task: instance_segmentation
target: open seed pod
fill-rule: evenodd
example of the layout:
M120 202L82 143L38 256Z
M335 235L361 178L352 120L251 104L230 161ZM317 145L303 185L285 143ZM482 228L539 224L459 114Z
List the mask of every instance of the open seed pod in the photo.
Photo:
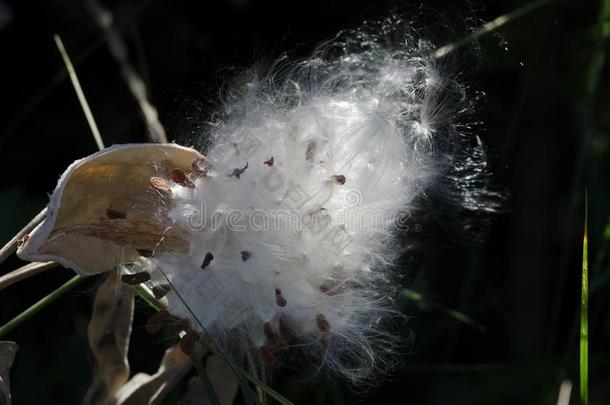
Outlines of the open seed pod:
M173 144L129 144L113 146L73 163L61 177L48 205L48 211L45 220L23 239L17 253L20 258L32 261L56 261L82 275L90 275L110 270L118 264L160 251L169 250L183 252L189 251L187 230L172 225L165 214L170 207L170 183L176 180L172 172L188 173L192 168L192 162L203 157L197 151Z

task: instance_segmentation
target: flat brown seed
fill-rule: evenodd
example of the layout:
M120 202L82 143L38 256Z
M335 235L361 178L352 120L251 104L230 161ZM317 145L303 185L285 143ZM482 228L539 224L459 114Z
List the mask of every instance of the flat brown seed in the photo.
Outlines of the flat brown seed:
M280 335L286 339L289 339L295 336L295 334L289 324L289 322L287 318L284 314L281 314L279 318L279 331Z
M205 255L201 268L204 269L211 263L214 258L214 256L211 252L207 252Z
M271 157L267 160L263 162L264 164L270 166L268 167L272 167L274 164L274 158L273 156Z
M319 313L316 317L316 322L318 329L322 332L328 332L330 329L330 324L324 315L320 314Z
M153 251L144 249L137 249L137 251L140 256L148 258L153 257Z
M347 282L346 280L338 284L331 288L331 287L325 284L321 285L320 287L320 291L328 295L329 296L333 296L337 294L341 289L345 289L347 286Z
M275 289L276 301L276 302L278 306L283 307L287 305L287 301L286 300L282 295L281 289L277 288Z
M193 330L189 330L182 338L179 343L180 349L187 355L191 355L193 352L195 344L199 338L199 334Z
M152 291L155 298L158 299L162 298L171 290L171 286L168 284L159 284L161 285L156 285L152 287Z
M274 332L272 327L270 323L266 322L263 326L263 330L264 334L268 341L271 345L277 345L278 341L278 334Z
M248 251L241 251L240 254L241 258L243 262L247 261L251 256L251 253Z
M314 157L316 148L316 144L315 141L311 141L307 143L307 147L306 150L305 157L307 161L312 162Z
M282 336L278 336L277 346L282 350L284 351L289 349L289 345L287 339Z
M260 349L263 361L268 368L274 368L277 364L277 359L275 355L268 346L262 346Z
M174 323L174 329L178 332L189 329L190 325L189 321L185 319L177 319Z
M331 175L331 180L335 183L340 185L344 185L346 181L346 177L343 175L333 175L332 177Z
M206 166L206 161L203 159L194 159L192 162L192 169L194 173L195 173L199 176L203 177L207 176L207 173L208 169Z
M162 310L151 315L148 319L146 323L145 328L148 333L153 335L158 333L168 320L170 316L169 311Z
M17 246L20 247L24 244L30 239L30 235L28 234L24 234L17 242Z
M170 186L168 182L162 178L158 177L151 177L150 182L153 187L159 191L166 193L170 192L171 190Z
M126 217L126 213L123 212L112 208L109 208L106 212L106 216L110 219L125 219Z
M193 188L194 187L194 183L187 177L185 171L181 169L177 168L175 168L170 171L170 176L171 178L175 183L185 187Z
M129 274L125 274L121 276L121 279L123 283L130 285L136 285L149 281L151 278L150 274L146 272L137 272L139 273Z
M285 298L281 295L276 295L276 301L277 305L281 307L285 307L287 304L287 302Z
M242 174L247 170L248 166L248 162L246 162L245 166L242 168L235 168L229 175L229 177L236 177L238 180Z

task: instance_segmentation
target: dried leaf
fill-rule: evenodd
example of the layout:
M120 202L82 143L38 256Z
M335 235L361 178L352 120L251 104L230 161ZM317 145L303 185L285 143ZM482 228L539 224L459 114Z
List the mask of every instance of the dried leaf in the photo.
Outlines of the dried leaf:
M151 177L170 178L171 170L191 170L193 159L203 158L197 151L173 144L132 144L113 146L73 163L61 177L49 203L45 220L34 229L23 242L16 253L23 259L33 261L55 261L84 275L95 274L111 270L119 264L140 257L139 251L179 250L184 252L188 247L184 230L168 226L161 210L168 208L165 196L151 185Z
M238 380L235 374L224 361L217 356L213 355L208 357L206 364L206 370L218 398L220 405L230 405L234 402L238 388ZM211 403L199 377L193 377L189 382L189 387L187 392L180 402L180 405L209 405Z
M0 405L11 405L11 400L10 385L9 372L14 360L16 353L18 349L18 345L14 342L6 341L1 341L0 344Z
M103 285L99 288L94 301L92 316L88 329L89 343L95 362L92 383L88 390L84 404L89 405L116 405L116 394L129 377L129 365L127 357L133 315L134 299L133 290L122 283L118 272L112 272Z
M117 396L117 400L116 405L155 405L160 404L165 397L173 388L176 384L188 371L192 365L190 357L186 355L176 346L166 350L158 371L152 375L141 373L137 374L128 381L120 390Z

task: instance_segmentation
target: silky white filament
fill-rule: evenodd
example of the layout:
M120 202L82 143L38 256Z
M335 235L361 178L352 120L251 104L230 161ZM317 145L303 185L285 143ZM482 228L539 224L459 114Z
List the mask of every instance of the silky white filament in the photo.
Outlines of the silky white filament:
M430 57L431 46L408 35L399 35L391 21L342 35L315 53L311 58L296 64L281 63L262 78L244 75L227 96L220 119L201 140L206 158L197 163L199 174L187 184L173 183L170 216L173 225L191 230L189 253L162 252L155 256L153 278L160 283L167 277L175 290L168 295L170 313L188 319L197 330L203 326L221 345L243 338L271 362L288 347L300 347L351 380L362 380L384 365L378 346L390 351L395 339L377 324L393 314L386 282L398 250L394 237L405 228L409 217L428 196L439 195L449 202L479 208L477 196L483 158L479 144L457 130L457 114L467 105L462 87L438 70Z

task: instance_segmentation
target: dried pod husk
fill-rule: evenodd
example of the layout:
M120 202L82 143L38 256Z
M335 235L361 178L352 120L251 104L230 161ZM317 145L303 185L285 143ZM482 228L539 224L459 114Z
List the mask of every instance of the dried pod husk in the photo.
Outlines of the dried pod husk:
M189 248L187 230L170 226L162 212L169 210L167 199L151 187L152 177L164 178L171 169L189 170L193 160L203 158L198 152L192 149L173 144L129 144L113 146L73 163L61 177L48 205L48 213L44 221L29 234L29 238L22 243L17 253L23 259L31 261L56 261L82 275L90 275L107 271L124 262L138 259L142 252L174 251L187 252Z
M9 372L15 358L16 353L18 349L18 345L14 342L8 341L0 341L0 404L5 405L11 405L11 397L9 376Z

